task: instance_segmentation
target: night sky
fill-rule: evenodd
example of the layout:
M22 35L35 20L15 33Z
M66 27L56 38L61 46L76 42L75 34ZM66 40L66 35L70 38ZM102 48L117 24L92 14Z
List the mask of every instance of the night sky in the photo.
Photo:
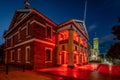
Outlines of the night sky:
M115 36L111 34L112 28L114 25L118 24L118 22L117 20L120 15L120 0L87 0L87 7L86 22L85 22L86 24L89 36L89 41L92 45L92 41L95 36L94 33L96 32L97 34L95 35L99 38L99 42L100 52L102 53L106 51L107 51L111 44L115 43L113 39ZM85 5L85 0L29 0L30 4L30 8L34 8L36 9L58 24L62 23L70 19L76 19L83 20ZM15 11L16 10L25 8L24 7L24 0L0 0L0 44L4 43L3 34L5 30L7 30L10 24Z

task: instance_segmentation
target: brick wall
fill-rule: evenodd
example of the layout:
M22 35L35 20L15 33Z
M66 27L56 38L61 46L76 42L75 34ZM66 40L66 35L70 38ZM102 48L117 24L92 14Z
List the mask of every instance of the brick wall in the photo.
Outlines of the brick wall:
M41 43L37 42L34 42L34 69L36 70L37 69L49 67L55 66L56 62L55 63L56 59L55 56L56 58L55 54L56 56L55 50L55 46L53 46ZM45 48L52 48L52 62L50 62L46 63L45 60Z

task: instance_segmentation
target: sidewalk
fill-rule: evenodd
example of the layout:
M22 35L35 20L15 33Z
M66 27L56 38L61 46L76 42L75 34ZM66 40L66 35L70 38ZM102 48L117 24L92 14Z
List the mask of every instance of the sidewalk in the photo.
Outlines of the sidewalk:
M104 64L99 65L99 66L98 68L98 64L89 64L87 65L81 66L77 66L73 68L69 68L66 66L55 67L53 68L41 69L36 72L37 71L33 71L25 70L25 72L22 72L24 71L18 69L18 70L14 68L14 70L12 69L10 70L8 75L5 74L5 72L0 72L0 80L120 80L120 74L119 69L120 71L120 66L112 66L112 69L111 67L110 69L108 65L102 65Z
M98 65L99 64L87 64L89 65L82 66L78 67L80 66L76 66L75 68L70 68L63 66L53 68L43 69L38 70L38 73L43 73L55 76L57 76L69 78L75 78L72 80L76 79L85 80L120 80L120 73L116 73L119 75L109 74L109 72L105 73L103 71L101 71L105 68L105 70L106 70L105 66L103 65L100 66L99 69L97 69ZM116 70L116 67L112 67L115 68ZM119 67L120 69L120 66Z
M18 71L11 71L11 73L10 71L8 75L5 75L5 73L0 73L0 80L56 80L56 77L49 76L41 74L37 74L36 72L32 71L24 71L26 72Z

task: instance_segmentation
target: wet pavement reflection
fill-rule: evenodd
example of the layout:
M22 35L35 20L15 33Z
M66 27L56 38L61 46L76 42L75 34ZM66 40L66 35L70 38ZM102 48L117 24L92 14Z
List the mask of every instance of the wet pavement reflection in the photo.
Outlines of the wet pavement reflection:
M93 64L89 64L82 66L75 66L74 68L70 68L66 66L68 65L65 65L58 67L43 69L38 70L38 73L42 73L47 74L54 76L58 76L60 79L61 80L120 80L120 66L113 65L101 64L91 63Z

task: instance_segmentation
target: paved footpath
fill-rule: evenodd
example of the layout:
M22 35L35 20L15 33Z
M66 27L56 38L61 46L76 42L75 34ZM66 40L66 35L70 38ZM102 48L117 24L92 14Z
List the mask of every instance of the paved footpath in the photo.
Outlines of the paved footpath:
M77 66L73 68L69 68L66 66L57 67L44 69L41 69L37 71L31 71L25 70L25 72L24 72L20 69L15 69L15 68L10 70L8 75L4 74L6 73L2 71L1 73L0 71L0 80L120 80L120 66L111 66L103 64L87 64L89 65L81 66Z
M99 64L89 64L87 65L78 67L80 66L78 66L74 68L69 68L64 66L52 68L45 69L41 69L37 72L42 73L43 73L55 76L59 76L65 78L69 80L69 79L74 80L120 80L120 74L119 69L120 71L120 66L111 66L103 64L97 65Z
M0 65L0 80L58 80L62 78L54 76L53 76L45 74L40 74L36 73L36 71L29 70L25 70L24 73L22 69L16 67L10 66L9 67L8 75L6 75L5 70L5 65L1 64Z
M61 80L61 77L53 76L45 74L39 74L33 71L24 71L26 72L18 71L12 71L8 73L10 74L6 75L5 73L0 73L0 80ZM68 79L63 79L66 80Z

